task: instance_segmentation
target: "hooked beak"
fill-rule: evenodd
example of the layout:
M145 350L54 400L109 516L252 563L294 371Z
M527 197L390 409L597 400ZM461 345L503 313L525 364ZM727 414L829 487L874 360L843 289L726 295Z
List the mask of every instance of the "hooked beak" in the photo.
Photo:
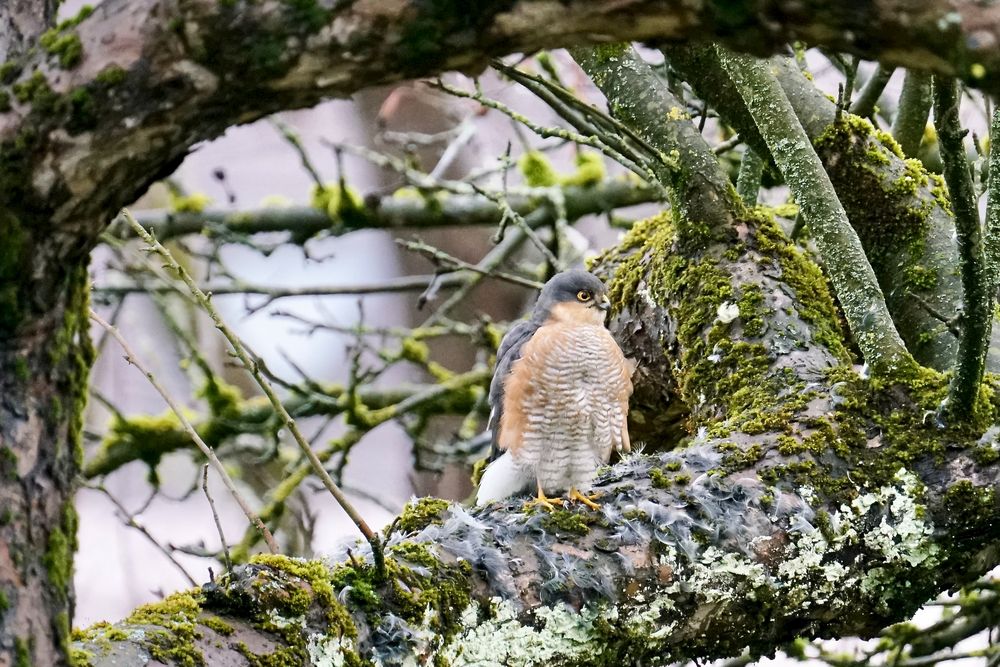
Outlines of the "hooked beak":
M605 295L595 306L606 313L610 310L611 304L609 298Z

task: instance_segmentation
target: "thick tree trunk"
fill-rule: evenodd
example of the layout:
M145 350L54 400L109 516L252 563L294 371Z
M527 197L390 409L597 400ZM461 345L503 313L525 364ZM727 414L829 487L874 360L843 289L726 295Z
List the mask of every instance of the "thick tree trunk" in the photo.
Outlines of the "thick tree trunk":
M21 311L19 324L6 320L0 338L0 541L0 665L61 665L67 647L73 604L72 576L77 524L73 502L74 482L81 463L81 418L92 354L88 335L86 266L81 258L64 267L52 267L44 279L52 282L42 313ZM2 306L7 317L12 313L9 291ZM28 295L18 295L22 303L29 301Z

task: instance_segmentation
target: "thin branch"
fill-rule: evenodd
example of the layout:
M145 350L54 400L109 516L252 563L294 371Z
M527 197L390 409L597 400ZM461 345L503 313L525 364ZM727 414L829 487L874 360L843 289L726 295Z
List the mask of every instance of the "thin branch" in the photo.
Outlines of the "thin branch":
M899 144L904 154L909 157L916 157L926 128L929 112L932 104L931 77L930 73L908 69L905 76L897 110L891 129L893 136Z
M134 519L141 512L132 513L128 511L123 504L102 485L100 486L88 487L101 493L115 506L126 526L137 531L161 553L187 581L190 586L197 586L198 584L186 569L174 556L170 549L161 544L149 531L146 527Z
M959 117L960 98L956 81L935 76L934 83L934 113L944 171L954 215L963 292L963 316L954 376L949 388L947 411L959 420L970 417L982 381L989 342L993 305L993 296L990 290L991 281L986 274L983 238L976 202L976 197L963 140L966 133L961 127Z
M537 281L508 273L489 270L464 261L449 254L442 250L419 241L410 241L403 239L397 239L397 243L408 250L418 253L426 257L438 265L444 265L450 270L456 269L474 272L485 277L491 277L506 282L531 289L540 290L543 285Z
M278 553L278 548L270 532L240 493L215 453L204 441L185 416L183 408L179 405L156 378L138 358L118 329L91 310L90 317L116 339L126 354L126 360L144 374L150 383L167 403L178 419L183 429L189 436L219 474L227 488L249 520L263 536L271 553Z
M204 465L202 475L202 489L209 503L220 540L225 562L227 572L232 570L232 563L228 547L220 519L213 499L208 488L208 465Z
M993 111L990 129L990 146L987 191L987 198L985 222L985 266L988 278L991 282L989 293L995 296L1000 285L1000 148L996 148L996 142L1000 141L1000 104Z
M851 329L866 361L877 375L890 375L901 370L908 370L915 364L904 345L888 312L883 295L856 233L852 227L823 166L780 85L767 67L758 60L719 49L720 59L741 95L814 234L815 241Z
M758 153L748 146L742 156L736 184L736 190L742 201L748 206L755 206L757 202L764 165L764 161Z
M875 109L880 97L896 69L879 64L862 88L858 96L850 106L850 113L867 118L874 115Z
M276 119L271 119L271 124L295 150L299 157L303 167L310 175L319 190L324 190L326 186L317 168L315 167L304 146L299 135L286 124Z
M212 285L202 285L198 288L209 296L258 295L268 297L268 302L283 298L296 297L354 296L358 295L423 291L436 277L428 274L427 276L406 276L387 279L381 282L352 285L290 287L275 287L267 285L245 283L239 280L228 284ZM94 292L101 295L118 296L132 293L155 294L176 292L171 285L148 285L131 283L122 285L103 284L94 286ZM438 286L445 288L455 287L462 283L461 274L439 278Z
M384 574L384 563L380 540L335 483L303 436L294 419L290 416L268 380L263 375L257 362L253 360L240 340L228 327L212 304L208 296L198 288L190 274L173 258L172 254L138 223L127 209L123 209L120 215L149 246L151 250L159 255L187 286L205 312L210 315L216 326L229 342L235 354L260 387L269 400L282 423L289 431L323 484L348 515L371 546L377 569L380 575Z

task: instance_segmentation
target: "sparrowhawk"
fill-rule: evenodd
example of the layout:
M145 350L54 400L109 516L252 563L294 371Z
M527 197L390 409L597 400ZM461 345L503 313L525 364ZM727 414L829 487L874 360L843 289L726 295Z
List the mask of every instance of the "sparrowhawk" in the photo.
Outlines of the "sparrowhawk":
M490 461L480 481L476 503L480 505L525 491L533 485L537 488L537 503L550 508L561 500L548 498L545 494L567 492L567 498L597 507L581 490L589 489L598 468L609 461L612 449L627 452L630 448L627 420L633 362L626 358L604 325L609 305L606 285L587 271L571 270L557 274L546 283L528 320L513 326L501 341L489 394L492 447Z

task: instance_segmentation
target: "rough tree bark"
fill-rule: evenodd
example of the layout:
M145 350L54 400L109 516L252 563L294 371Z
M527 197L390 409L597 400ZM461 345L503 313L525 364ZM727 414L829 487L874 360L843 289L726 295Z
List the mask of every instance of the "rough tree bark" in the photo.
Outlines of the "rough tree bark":
M393 607L379 610L365 565L343 566L338 572L356 616L351 622L312 565L253 566L204 595L208 608L242 610L245 619L264 609L280 609L266 627L279 633L245 641L251 653L288 642L296 651L328 651L333 665L340 653L394 646L460 655L490 631L524 651L550 649L556 657L592 651L598 636L616 642L623 654L648 655L662 640L663 656L722 655L755 629L772 641L803 630L864 632L920 602L921 597L993 561L981 552L993 535L994 496L984 490L992 467L977 468L967 447L974 435L949 429L927 433L921 420L940 379L930 374L873 387L817 368L847 368L825 288L812 266L793 252L767 221L740 209L729 192L709 192L721 204L711 225L700 219L648 224L606 263L632 269L616 272L616 293L627 337L641 354L660 347L682 372L663 384L685 400L697 424L712 416L730 420L684 456L634 460L608 475L606 485L615 492L605 518L574 513L509 522L503 511L471 519L455 508L439 531L440 548L397 544L401 569L383 586ZM177 2L170 0L105 0L93 13L51 28L55 3L7 2L0 13L0 436L0 664L60 664L65 660L72 595L70 584L75 527L70 498L79 465L79 420L91 353L86 328L86 260L95 238L114 212L176 166L193 143L219 135L227 126L384 82L452 69L479 69L490 55L613 39L720 38L735 46L775 49L792 36L901 64L952 72L991 87L1000 68L1000 8L975 2L867 3L840 9L779 2L744 4L511 0L490 4L469 15L459 3ZM749 359L706 362L698 338L717 327L706 310L731 292L719 277L730 273L761 289L750 301L782 307L743 323ZM712 376L705 362L753 370L753 380L799 382L819 394L803 406L778 397L754 418L704 382ZM146 610L134 622L161 621L179 632L192 629L194 598L181 598L167 611ZM827 602L808 609L794 596L771 596L779 587L826 582L838 583ZM902 435L871 445L882 405L899 407ZM274 600L254 600L239 576L287 581ZM871 467L864 492L846 499L842 472L846 463ZM736 471L764 465L773 472L775 491L752 489ZM679 253L635 268L629 251L654 255L675 242ZM551 567L562 575L566 590L544 590L535 574ZM529 613L516 613L516 603L480 601L513 586ZM751 588L766 612L735 622ZM777 324L794 326L806 348L789 350ZM848 623L841 605L857 603L868 623ZM552 595L587 605L583 616L570 616ZM317 638L285 622L303 615L305 626L327 629ZM707 257L714 261L712 275L703 275L686 262ZM856 410L857 421L822 420L829 411ZM905 563L911 586L904 591L890 584ZM769 431L779 416L791 431L784 442ZM707 235L692 246L683 228L705 226ZM521 556L516 572L506 574L496 559ZM738 253L723 252L733 233L744 244ZM624 594L613 607L602 581ZM487 542L479 552L463 552L461 542ZM423 589L431 575L454 584ZM392 628L411 640L387 643ZM89 645L104 651L117 634ZM929 450L941 460L921 469ZM163 639L150 631L144 651ZM819 533L800 523L818 517ZM791 568L773 557L783 547ZM814 495L799 489L811 479Z

